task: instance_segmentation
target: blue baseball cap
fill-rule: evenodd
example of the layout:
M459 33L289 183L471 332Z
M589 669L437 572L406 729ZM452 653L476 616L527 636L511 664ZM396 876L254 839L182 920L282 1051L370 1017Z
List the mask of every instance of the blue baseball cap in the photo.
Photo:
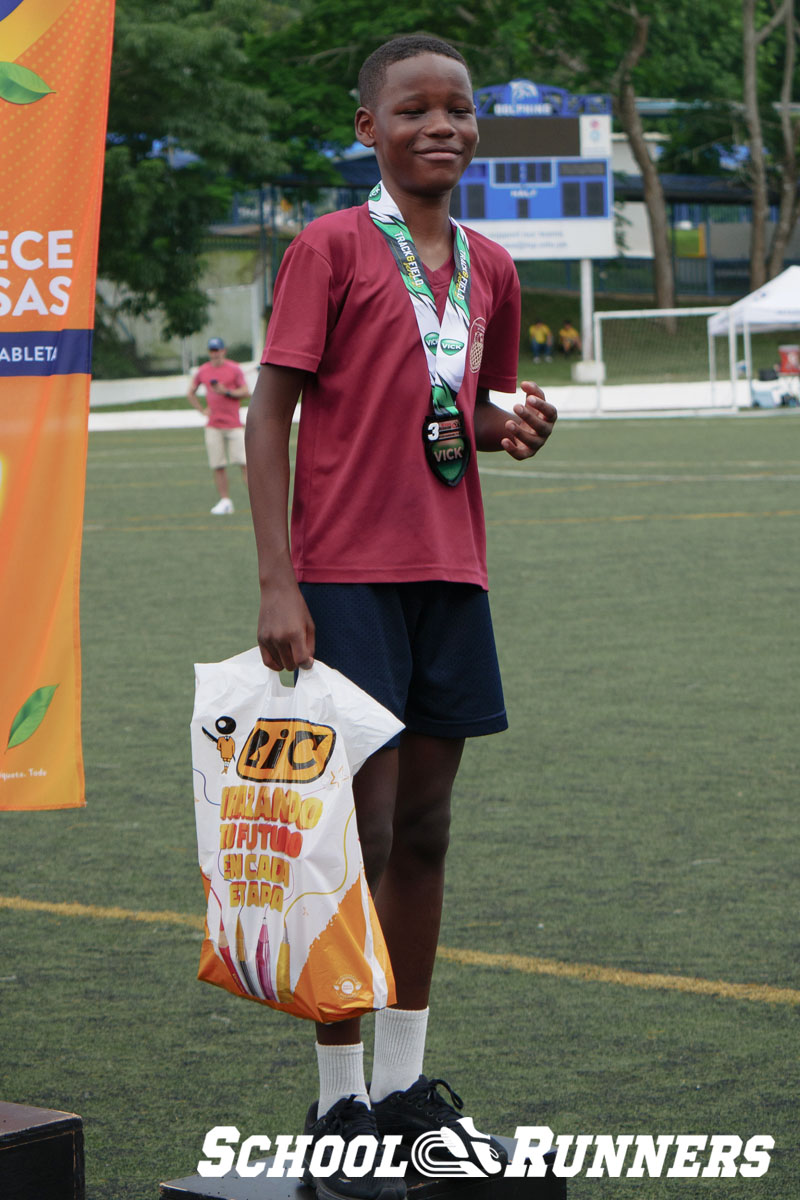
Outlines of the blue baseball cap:
M212 337L208 342L208 350L221 350L225 348L225 344L222 338L216 337Z

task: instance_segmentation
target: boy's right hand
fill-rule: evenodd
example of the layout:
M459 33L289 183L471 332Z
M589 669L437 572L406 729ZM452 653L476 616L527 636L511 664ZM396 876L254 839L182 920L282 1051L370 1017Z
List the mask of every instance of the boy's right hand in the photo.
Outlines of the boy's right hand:
M258 626L258 641L264 663L269 669L293 671L299 668L307 668L312 665L315 645L315 629L313 621L296 581L293 579L284 583L275 583L262 587Z

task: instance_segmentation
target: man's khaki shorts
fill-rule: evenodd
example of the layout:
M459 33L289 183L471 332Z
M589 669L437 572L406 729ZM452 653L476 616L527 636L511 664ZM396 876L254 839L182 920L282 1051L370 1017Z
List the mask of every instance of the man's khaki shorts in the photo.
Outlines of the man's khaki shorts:
M245 451L244 431L243 427L226 428L217 428L206 426L205 431L205 440L209 464L212 470L223 468L229 463L244 466L246 462Z

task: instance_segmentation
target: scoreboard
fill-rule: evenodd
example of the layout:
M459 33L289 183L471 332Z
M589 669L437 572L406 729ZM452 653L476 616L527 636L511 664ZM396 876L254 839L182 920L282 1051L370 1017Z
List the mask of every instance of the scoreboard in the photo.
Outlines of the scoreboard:
M480 140L475 156L452 195L451 215L503 245L515 260L608 258L615 256L610 97L599 95L571 95L562 89L540 85L527 80L514 80L507 84L481 89L475 95Z

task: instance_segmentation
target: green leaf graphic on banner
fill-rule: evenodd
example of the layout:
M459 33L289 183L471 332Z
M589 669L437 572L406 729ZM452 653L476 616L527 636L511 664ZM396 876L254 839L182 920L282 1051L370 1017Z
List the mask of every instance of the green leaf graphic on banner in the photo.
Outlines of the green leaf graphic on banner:
M14 104L23 105L38 101L53 91L39 76L29 69L12 62L0 62L0 98Z
M11 749L28 739L38 728L45 716L58 685L42 687L34 691L18 711L11 725L7 749Z

